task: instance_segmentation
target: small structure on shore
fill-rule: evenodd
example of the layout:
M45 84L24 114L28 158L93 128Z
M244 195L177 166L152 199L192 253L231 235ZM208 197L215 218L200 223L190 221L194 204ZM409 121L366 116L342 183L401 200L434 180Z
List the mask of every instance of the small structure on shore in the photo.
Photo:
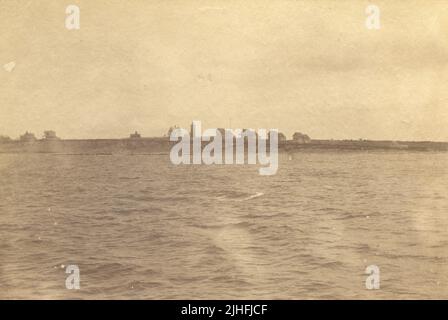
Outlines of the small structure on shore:
M281 141L286 141L287 139L285 134L281 132L279 132L278 135L278 139L279 143Z
M293 134L293 141L295 141L297 143L301 143L305 144L306 143L310 143L311 141L310 137L308 135L300 133L301 132L297 132Z
M132 134L130 134L130 139L140 139L141 137L141 135L136 131Z
M13 140L8 136L6 136L0 135L0 143L7 142L9 142Z
M32 142L37 140L34 134L33 133L29 133L27 130L26 133L24 135L20 136L20 141L25 142Z
M44 131L44 139L47 140L60 140L59 136L58 138L55 131L47 130L49 131Z
M166 135L164 136L166 137L170 137L173 131L177 129L178 129L180 128L176 125L172 126L171 126L168 131Z

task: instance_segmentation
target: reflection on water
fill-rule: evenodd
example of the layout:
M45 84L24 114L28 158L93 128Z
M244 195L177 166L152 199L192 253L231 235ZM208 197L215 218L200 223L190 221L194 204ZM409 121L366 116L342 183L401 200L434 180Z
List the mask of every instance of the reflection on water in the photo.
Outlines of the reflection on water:
M448 197L448 153L415 153L309 152L281 156L279 170L276 176L260 176L254 166L173 166L166 156L132 156L0 155L0 298L169 298L208 298L283 299L330 298L448 298ZM81 291L65 290L65 268L69 264L79 265L81 273ZM365 290L365 267L372 264L379 265L381 272L381 290Z

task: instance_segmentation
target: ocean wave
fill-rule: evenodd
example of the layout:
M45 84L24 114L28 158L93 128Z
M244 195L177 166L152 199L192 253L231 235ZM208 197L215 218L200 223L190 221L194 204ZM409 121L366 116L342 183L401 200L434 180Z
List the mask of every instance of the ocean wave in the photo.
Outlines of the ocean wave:
M257 192L253 194L247 194L233 193L230 195L225 195L217 196L215 199L219 201L246 201L251 200L262 196L265 194L262 192Z
M250 227L252 225L248 222L242 221L244 222L229 223L214 225L207 225L193 224L192 227L203 229L216 229L235 228L243 228L245 229Z

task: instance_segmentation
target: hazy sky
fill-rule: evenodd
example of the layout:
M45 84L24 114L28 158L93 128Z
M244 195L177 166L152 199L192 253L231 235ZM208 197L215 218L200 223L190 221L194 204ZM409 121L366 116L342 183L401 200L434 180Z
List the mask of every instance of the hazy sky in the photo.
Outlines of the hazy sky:
M146 136L163 135L171 124L187 127L192 120L201 120L204 127L263 128L276 128L290 135L295 131L307 133L313 138L348 138L418 140L448 140L448 1L260 1L216 1L70 0L64 1L44 0L24 1L0 0L0 132L15 138L28 129L40 137L45 129L53 129L63 138L102 138L125 137L136 129ZM81 14L81 30L66 30L65 25L65 7L70 4L78 4ZM380 7L381 30L370 30L365 27L366 6L373 3Z

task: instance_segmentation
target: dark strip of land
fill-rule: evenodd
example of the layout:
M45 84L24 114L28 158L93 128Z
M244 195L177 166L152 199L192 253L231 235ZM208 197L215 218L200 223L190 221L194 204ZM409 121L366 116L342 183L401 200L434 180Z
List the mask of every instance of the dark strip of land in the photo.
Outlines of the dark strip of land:
M118 154L122 153L145 154L149 154L168 153L175 142L170 142L168 138L163 137L159 138L121 139L97 139L75 140L49 140L45 139L32 141L21 141L13 140L5 142L0 142L0 153L50 153L73 154ZM306 142L291 140L279 141L279 151L293 152L303 150L397 150L420 151L448 151L448 142L414 141L384 141L362 140L311 140Z

